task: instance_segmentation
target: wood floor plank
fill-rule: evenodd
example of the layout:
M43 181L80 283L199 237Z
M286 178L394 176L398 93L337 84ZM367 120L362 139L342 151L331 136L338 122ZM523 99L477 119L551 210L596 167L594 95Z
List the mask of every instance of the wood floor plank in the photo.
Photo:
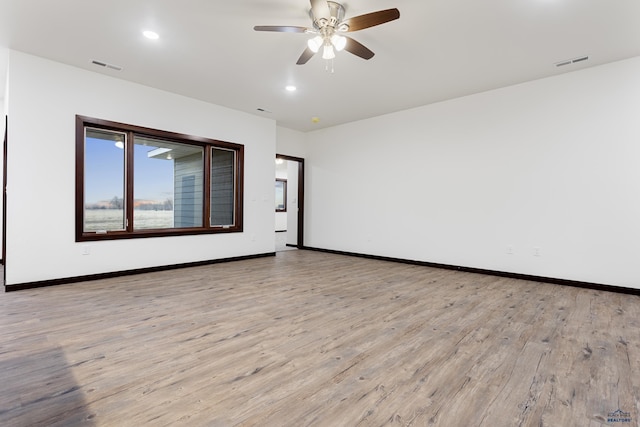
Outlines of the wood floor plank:
M287 251L271 257L0 294L0 425L7 426L147 426L510 426L638 426L640 406L640 297L636 296L307 251ZM629 414L630 423L609 422L610 414L619 409Z

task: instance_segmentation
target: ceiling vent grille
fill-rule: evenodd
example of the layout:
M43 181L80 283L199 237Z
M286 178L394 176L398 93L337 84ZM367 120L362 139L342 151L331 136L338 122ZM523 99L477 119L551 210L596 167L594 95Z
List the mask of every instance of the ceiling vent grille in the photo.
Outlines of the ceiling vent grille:
M587 56L581 56L583 57L579 57L562 61L553 64L557 67L559 67L577 63L580 62L588 60L590 58Z
M102 67L108 68L117 71L122 71L123 68L122 67L117 65L111 64L105 62L94 60L92 60L92 64Z

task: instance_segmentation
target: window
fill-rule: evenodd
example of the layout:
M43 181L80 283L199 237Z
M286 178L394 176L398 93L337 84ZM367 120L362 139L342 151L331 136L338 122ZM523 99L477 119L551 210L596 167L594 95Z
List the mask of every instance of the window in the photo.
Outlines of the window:
M242 177L244 149L242 145L77 116L76 123L76 241L242 231Z
M286 199L287 191L287 180L285 179L276 178L275 185L275 212L287 212L287 197Z

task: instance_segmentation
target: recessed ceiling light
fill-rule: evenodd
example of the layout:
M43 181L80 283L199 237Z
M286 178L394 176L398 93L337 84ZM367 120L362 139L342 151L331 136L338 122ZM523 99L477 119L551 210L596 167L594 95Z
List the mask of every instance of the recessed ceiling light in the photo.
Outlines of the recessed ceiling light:
M286 90L290 92L293 92L297 90L296 86L290 85L289 85L285 87Z
M144 32L143 30L143 35L147 38L152 40L156 40L160 38L159 37L158 33L149 30L145 30Z

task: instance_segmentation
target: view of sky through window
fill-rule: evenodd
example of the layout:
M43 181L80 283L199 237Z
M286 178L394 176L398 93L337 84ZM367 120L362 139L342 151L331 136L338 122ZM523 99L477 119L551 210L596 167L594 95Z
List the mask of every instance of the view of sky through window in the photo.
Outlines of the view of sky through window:
M124 188L124 149L117 146L113 140L91 137L87 137L85 155L85 206L98 205L111 201L114 197L123 198ZM147 153L158 147L136 145L134 151L136 171L135 195L136 199L155 201L163 201L173 197L173 161L164 159L149 159Z

